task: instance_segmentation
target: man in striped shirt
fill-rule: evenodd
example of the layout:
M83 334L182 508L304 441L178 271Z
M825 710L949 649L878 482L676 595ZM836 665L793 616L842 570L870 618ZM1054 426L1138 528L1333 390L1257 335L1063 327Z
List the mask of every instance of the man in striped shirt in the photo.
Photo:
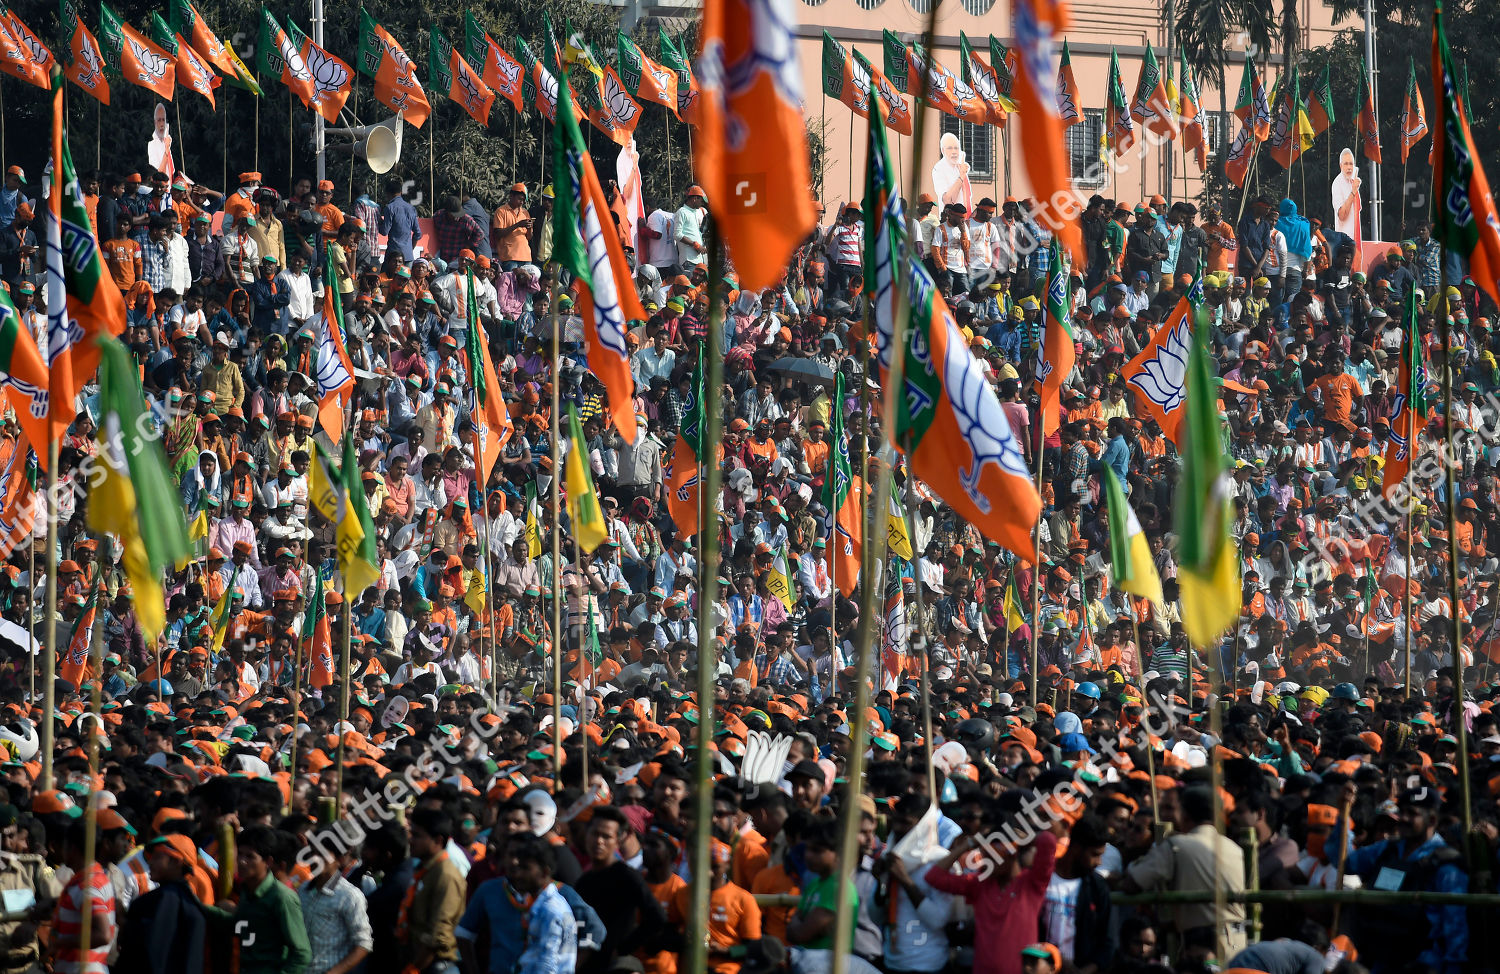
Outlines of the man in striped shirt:
M107 960L116 935L116 907L114 889L106 870L97 860L84 864L85 821L80 817L70 823L64 838L63 853L64 864L74 871L58 902L51 945L55 957L54 970L57 974L108 974ZM86 941L83 922L85 911L90 917ZM96 848L102 850L107 846L96 842Z

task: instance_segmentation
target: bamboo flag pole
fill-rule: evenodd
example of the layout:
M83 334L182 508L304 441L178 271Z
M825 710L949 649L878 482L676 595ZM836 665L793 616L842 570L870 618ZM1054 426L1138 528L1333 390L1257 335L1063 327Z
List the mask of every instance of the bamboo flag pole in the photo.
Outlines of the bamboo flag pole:
M863 538L861 574L862 598L855 648L854 700L850 715L852 746L846 769L847 786L843 799L841 847L831 974L847 974L849 955L842 947L848 943L855 925L853 883L845 877L859 862L858 844L862 820L859 798L862 794L870 692L868 676L878 633L875 622L890 532L870 529L871 521L883 527L889 511L893 463L877 463L874 498L867 497L866 509L874 515L862 519ZM882 418L881 437L893 436L897 425L911 314L905 290L908 253L904 247L892 256L893 313L890 356L881 395ZM914 158L907 199L915 198L921 166L922 139L928 114L925 105L929 72L923 71L918 79ZM923 677L924 741L928 751L929 796L936 802L935 775L930 757L932 748L931 707L925 644L922 649ZM924 38L924 49L931 52L941 0L931 0ZM869 419L866 413L863 417L865 444L862 477L868 490ZM867 363L862 394L869 386L868 332L872 317L868 307L865 346ZM873 112L869 125L880 125L879 112ZM851 163L853 119L850 123ZM908 537L916 537L908 527Z
M93 596L95 613L90 636L89 664L92 677L90 714L93 718L86 749L89 773L89 792L86 799L84 821L83 872L80 941L80 956L87 958L92 935L92 884L89 880L89 873L96 856L96 842L98 801L94 791L99 762L99 740L102 730L102 684L103 632L105 613L98 610L98 601L102 593L99 581L102 577L102 569L96 576Z
M709 316L706 340L709 352L704 358L707 373L704 379L704 431L700 442L709 455L704 458L700 491L701 544L698 556L702 580L697 610L698 646L698 702L697 755L694 765L695 773L694 812L689 931L708 931L712 881L710 855L712 837L713 771L715 766L710 750L717 723L714 676L718 662L713 628L713 609L718 595L719 541L717 506L722 474L717 454L723 423L723 355L721 351L724 324L723 291L719 284L724 275L724 249L716 220L711 222L709 242ZM707 971L708 955L706 936L687 937L684 971Z
M39 790L46 791L54 787L53 762L57 636L56 614L57 610L57 556L58 534L56 499L59 440L54 438L48 442L47 501L47 571L43 665L43 695L40 743L42 766L39 782ZM153 647L160 665L160 645Z
M1038 698L1039 668L1040 593L1042 570L1041 539L1043 505L1039 510L1035 532L1035 559L1033 563L1032 590L1032 616L1030 626L1030 702L1032 707L1036 706ZM1044 441L1045 437L1038 423L1035 465L1035 484L1039 498L1042 493Z
M286 813L290 815L295 794L295 786L298 774L299 726L301 722L302 676L302 646L300 638L293 641L294 664L293 669L293 689L292 700L293 712L289 775L291 784L286 805Z
M288 141L287 145L288 157L288 180L287 185L289 191L292 186L294 179L294 162L295 154L293 150L294 140L294 103L292 90L288 88L287 95L288 110L287 114L288 126Z
M1458 500L1454 463L1444 463L1448 535L1448 578L1452 632L1452 657L1454 693L1451 731L1457 739L1465 858L1468 871L1472 874L1474 866L1471 847L1468 839L1473 828L1467 728L1462 707L1466 698L1464 679L1463 640L1456 535ZM1452 348L1448 291L1447 244L1441 243L1438 319L1444 349ZM1444 449L1447 456L1455 456L1454 427L1453 371L1446 356L1442 368L1444 392Z
M560 372L561 322L559 310L560 286L555 277L551 286L550 311L552 337L551 360L552 397L551 402L552 421L551 452L552 469L551 484L552 530L551 534L552 660L553 733L554 747L553 759L554 771L553 794L560 792L562 785L563 737L561 732L562 706L562 670L565 654L566 637L562 627L561 540L561 495L560 491L561 461L560 383L558 379Z
M259 168L259 110L261 98L258 94L254 99L254 167L258 172ZM226 172L225 186L221 187L223 192L228 193L227 170ZM256 85L259 89L258 69L255 73Z

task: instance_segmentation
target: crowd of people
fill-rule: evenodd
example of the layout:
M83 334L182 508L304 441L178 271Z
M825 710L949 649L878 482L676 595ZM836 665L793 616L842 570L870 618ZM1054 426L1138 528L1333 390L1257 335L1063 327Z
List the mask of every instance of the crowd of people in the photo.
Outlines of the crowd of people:
M226 192L155 172L91 174L84 189L108 271L127 299L126 336L188 519L209 524L193 558L167 574L165 633L146 642L114 540L87 531L85 489L58 494L58 612L46 615L46 524L11 549L1 581L4 620L63 651L96 598L100 669L55 685L56 712L43 713L37 661L22 641L1 640L0 974L235 971L250 974L596 974L679 971L699 937L715 974L830 971L836 952L856 971L1030 974L1195 974L1228 968L1278 974L1457 974L1495 967L1494 907L1395 898L1336 905L1318 893L1358 887L1409 894L1492 892L1500 841L1500 731L1494 714L1500 509L1487 396L1500 387L1491 305L1457 267L1441 292L1441 253L1428 228L1379 255L1300 216L1292 200L1255 199L1237 226L1188 202L1090 200L1082 221L1088 257L1064 285L1076 350L1056 434L1042 436L1034 381L1051 242L1024 199L913 207L909 237L990 378L1043 494L1036 553L1020 557L979 534L895 462L914 557L882 566L875 643L857 648L862 598L833 584L823 497L837 427L858 470L881 450L880 391L869 377L860 206L833 203L776 288L753 294L708 274L709 202L698 185L618 229L647 315L628 332L639 434L624 442L582 352L584 326L552 254L552 187L516 183L494 209L467 195L445 198L422 220L395 178L357 196L329 181L298 180L285 195L248 171ZM1178 453L1123 372L1200 280L1218 373L1243 588L1241 617L1214 652L1195 652L1181 628L1172 515ZM343 590L335 530L308 500L315 445L339 454L318 421L314 344L330 286L339 289L343 334L358 380L347 427L376 535L378 584ZM716 564L700 566L701 539L673 522L666 485L716 296L724 307L722 413ZM1439 452L1445 406L1455 411L1454 489L1427 483L1410 518L1370 523L1403 387L1399 370L1406 338L1417 341L1428 408L1412 456ZM0 195L0 272L26 327L46 332L37 202L14 166ZM578 411L607 534L589 553L552 506L554 436L571 448L552 399ZM1111 579L1105 468L1125 486L1164 587L1160 602L1125 594ZM489 344L513 430L486 482L475 482L472 329ZM321 602L334 634L350 631L351 669L314 688L309 617ZM98 446L87 408L60 446L59 479L67 485ZM709 842L709 915L691 926L693 850ZM904 603L905 639L882 653L889 598ZM1246 904L1246 888L1308 891L1296 904ZM843 817L859 816L859 861L840 856ZM863 739L855 740L854 685L872 683ZM845 773L857 749L868 757L857 801ZM848 942L837 938L841 890L855 911ZM695 692L704 665L719 686L711 705ZM712 801L710 837L694 827L701 800ZM715 778L711 797L695 791L701 761ZM716 602L698 604L706 573L718 579ZM1459 604L1449 598L1450 551L1458 560ZM39 752L42 722L53 722L54 753Z

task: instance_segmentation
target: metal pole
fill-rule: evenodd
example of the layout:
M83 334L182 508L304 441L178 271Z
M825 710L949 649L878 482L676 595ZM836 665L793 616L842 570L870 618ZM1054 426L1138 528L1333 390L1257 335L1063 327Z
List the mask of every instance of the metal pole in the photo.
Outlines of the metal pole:
M98 611L98 600L102 594L97 574L94 589L94 619L90 636L90 666L92 673L91 707L90 714L93 718L86 750L91 790L86 801L84 819L85 824L84 833L83 869L86 880L96 855L96 841L98 804L92 791L99 764L98 742L102 729L101 703L104 613ZM83 895L80 937L81 956L88 957L92 928L92 883L85 881L82 885Z
M317 180L321 181L326 178L325 123L322 113L314 112L314 140ZM324 43L324 0L311 0L313 42L321 48ZM351 178L351 195L352 193L352 176ZM351 152L351 164L353 157Z
M343 629L341 653L341 669L340 718L341 722L347 723L350 711L351 684L352 680L351 653L352 600L360 594L345 591L344 595L343 610ZM339 738L339 771L334 814L335 818L342 818L342 795L344 788L343 776L345 772L343 752L346 731L341 730Z
M1376 38L1376 23L1373 0L1366 0L1364 16L1364 38L1367 73L1366 82L1370 92L1373 113L1378 134L1380 117L1378 87L1376 82L1379 71ZM1380 163L1369 159L1369 180L1373 196L1370 200L1370 221L1371 239L1380 240L1383 212L1383 194L1381 188Z
M53 762L55 706L56 643L57 569L58 530L56 504L57 475L59 440L55 438L48 441L47 500L47 577L45 611L45 648L43 652L43 694L40 745L42 765L38 789L45 792L54 788ZM160 668L159 645L152 648Z
M295 639L293 645L294 664L293 673L293 698L292 744L290 754L289 776L291 784L286 805L286 814L290 814L294 800L299 743L298 727L301 722L302 661L301 640Z
M723 296L719 282L723 276L724 250L716 219L709 228L709 319L706 339L709 352L705 357L704 400L704 434L701 440L707 453L702 472L700 520L701 534L699 560L702 577L697 610L698 646L698 700L697 757L694 762L695 786L689 931L707 931L712 883L710 858L715 764L709 754L716 723L714 674L717 667L716 645L712 630L713 608L718 592L719 532L715 511L722 476L716 450L721 437L723 418L721 389L724 357L720 353L724 322ZM708 951L706 936L687 937L685 971L707 971Z
M1039 510L1035 534L1035 557L1033 565L1032 594L1032 617L1030 625L1030 668L1031 672L1030 701L1032 707L1036 707L1038 696L1039 670L1040 591L1042 580L1041 531L1042 514ZM1042 493L1043 451L1045 436L1039 421L1037 428L1037 444L1035 462L1035 482L1038 495Z

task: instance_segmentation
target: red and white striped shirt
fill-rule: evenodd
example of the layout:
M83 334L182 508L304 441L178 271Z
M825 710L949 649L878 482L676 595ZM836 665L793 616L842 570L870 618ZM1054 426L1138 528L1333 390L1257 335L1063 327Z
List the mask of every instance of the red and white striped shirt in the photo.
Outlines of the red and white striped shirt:
M108 974L107 960L116 935L116 907L114 889L107 872L99 863L95 862L69 880L57 904L55 930L59 938L81 938L85 892L83 883L86 875L88 884L89 911L91 915L88 957L83 959L79 945L58 948L54 968L56 974Z

